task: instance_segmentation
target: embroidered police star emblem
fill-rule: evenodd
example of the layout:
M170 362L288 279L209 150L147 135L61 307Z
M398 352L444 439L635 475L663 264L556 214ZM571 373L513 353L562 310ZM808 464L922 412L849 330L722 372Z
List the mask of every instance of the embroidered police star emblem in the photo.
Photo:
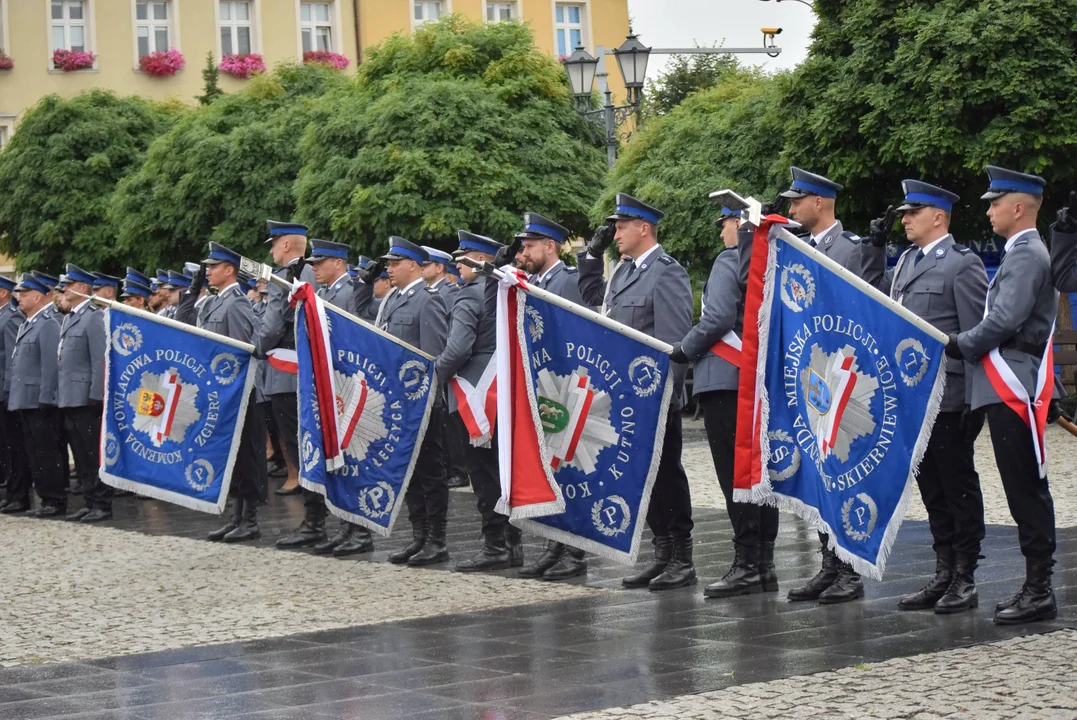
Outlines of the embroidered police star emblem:
M538 372L536 389L538 410L552 467L555 471L564 466L573 466L588 476L596 471L598 454L604 449L618 444L619 436L610 421L612 400L607 392L594 388L583 365L569 376L558 375L544 368Z
M336 401L338 412L341 418L341 425L338 429L338 435L342 448L346 455L360 462L365 459L372 444L388 437L389 431L384 422L383 413L386 402L385 395L368 386L362 370L350 375L334 370L334 376L337 393Z
M150 442L156 447L161 447L166 440L182 443L189 426L199 421L202 416L195 403L200 390L197 384L181 382L177 368L171 368L160 374L148 372L143 373L139 388L128 394L127 399L134 411L133 428L149 436Z
M850 447L855 439L873 434L877 423L871 413L870 404L879 386L878 379L859 369L853 348L848 345L833 353L827 353L817 345L812 346L810 365L799 373L809 422L822 460L834 454L843 463L849 460Z

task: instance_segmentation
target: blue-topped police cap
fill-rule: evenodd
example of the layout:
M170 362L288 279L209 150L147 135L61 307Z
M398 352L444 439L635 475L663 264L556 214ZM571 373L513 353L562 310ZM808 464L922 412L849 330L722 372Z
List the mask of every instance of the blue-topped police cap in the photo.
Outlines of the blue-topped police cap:
M52 276L36 270L31 272L34 278L41 284L47 287L49 291L56 289L59 284L59 280L56 276Z
M73 264L68 263L65 269L65 283L84 283L92 286L95 280L94 276L91 272L84 270Z
M606 218L607 222L621 220L641 220L656 225L664 216L663 212L625 193L616 193L616 208L613 214Z
M120 296L121 298L137 296L147 298L151 295L151 291L148 286L133 280L125 279L123 283L123 291Z
M715 221L715 225L720 228L722 227L725 221L730 218L735 218L739 219L741 216L741 211L722 206L719 215Z
M792 182L789 190L781 193L781 197L795 199L813 195L826 198L835 198L843 186L830 180L823 176L806 171L796 167L791 167Z
M120 278L99 272L93 272L94 279L93 286L95 288L101 288L108 287L119 288L121 284L121 280Z
M522 232L518 233L515 237L522 240L533 239L551 239L558 243L562 243L569 237L570 231L561 225L537 213L527 212L523 214L524 228Z
M940 187L916 180L909 179L902 181L902 188L905 196L904 203L896 209L900 212L928 206L937 208L951 213L953 205L960 199L958 195Z
M246 273L241 272L237 274L237 282L243 291L245 293L257 289L257 283L253 276Z
M189 288L191 284L191 278L188 278L184 273L172 270L167 270L167 277L168 281L165 286L171 289L180 289Z
M14 291L16 284L15 280L4 275L0 275L0 289L4 289L10 291Z
M156 279L159 283L164 284L168 282L168 270L159 268L156 271Z
M208 257L202 261L208 265L215 265L221 263L230 263L238 268L241 261L241 256L237 253L226 247L218 243L212 241L208 243L209 251Z
M458 231L459 246L457 252L459 254L475 251L485 253L491 255L496 255L499 250L505 246L489 237L480 235L463 230Z
M184 276L192 280L198 273L200 268L198 263L188 261L184 263L183 270Z
M155 292L165 284L155 277L150 279L150 287L151 291Z
M296 223L267 220L266 225L268 237L264 244L270 244L278 237L286 235L296 235L307 236L308 231L308 227L302 224Z
M347 264L347 273L352 277L358 277L358 269L355 265Z
M991 200L1011 192L1023 193L1035 196L1042 196L1045 188L1046 182L1044 178L1034 175L989 165L986 169L990 181L988 191L980 197L985 200Z
M435 262L447 266L453 263L453 259L450 253L428 246L422 246L429 256L429 262Z
M387 270L383 270L381 274L379 275L379 279L389 279L389 276Z
M429 261L429 257L425 250L419 245L398 236L390 236L389 240L390 244L388 253L382 256L381 259L388 260L412 260L420 264L422 264Z
M455 277L460 277L459 267L454 263L451 263L446 266L448 274Z
M35 291L46 294L50 291L51 287L40 281L33 272L22 273L19 283L14 288L14 292Z
M361 269L365 269L374 261L370 258L361 254L357 259L355 267Z
M150 286L150 279L144 274L136 269L131 267L127 267L126 272L125 281L130 281L135 282L147 288Z
M328 259L340 259L346 262L349 258L350 252L350 248L345 244L319 239L311 239L311 252L308 262L317 262Z

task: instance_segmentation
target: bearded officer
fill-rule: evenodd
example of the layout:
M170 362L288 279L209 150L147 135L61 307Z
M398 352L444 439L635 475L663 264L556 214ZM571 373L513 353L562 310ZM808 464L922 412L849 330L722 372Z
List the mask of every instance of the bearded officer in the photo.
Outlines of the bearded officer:
M920 591L899 599L898 608L904 610L933 610L940 614L958 613L978 606L978 596L974 576L985 531L983 498L974 460L974 443L983 423L983 413L970 411L971 385L965 381L970 364L953 358L946 360L945 393L916 479L929 521L936 558L936 574ZM949 230L952 207L960 199L951 191L917 180L906 180L901 184L906 201L897 209L911 246L902 254L893 273L886 271L886 236L890 223L886 216L874 222L870 241L862 246L865 273L883 277L878 289L946 334L957 334L974 328L982 318L987 289L987 276L981 259L968 248L956 243ZM909 349L910 374L916 375L916 365L924 356Z
M8 410L9 389L11 381L12 357L19 329L25 320L14 294L16 283L6 276L0 276L0 331L0 365L2 369L0 395L2 402L0 409L0 440L3 444L5 493L4 499L0 506L0 512L7 513L23 512L29 509L29 492L32 482L30 476L20 412Z
M1058 615L1051 580L1055 542L1054 508L1045 468L1041 474L1037 454L1038 434L1022 416L1027 408L1016 401L1022 415L1000 398L1025 395L1036 402L1038 373L1046 357L1057 312L1058 295L1053 286L1050 257L1035 227L1046 181L1037 176L988 165L989 189L981 198L991 201L987 213L995 233L1006 238L1004 258L987 290L986 310L979 325L952 336L946 348L947 356L972 362L972 410L985 409L996 461L1026 563L1026 581L1013 599L997 604L994 623L1008 625L1051 619Z
M325 302L350 314L354 314L354 296L351 277L347 270L347 262L350 251L348 245L319 239L312 239L308 264L312 267L315 280L320 286L316 292ZM341 519L337 533L314 546L313 551L317 554L332 554L339 557L373 551L374 545L369 529Z
M437 291L426 288L422 276L422 265L430 258L420 246L400 237L390 236L389 252L380 259L387 263L389 276L395 290L382 303L376 319L377 327L432 356L440 355L445 347L448 319L448 312L443 298ZM446 544L448 493L441 435L436 429L444 420L445 406L439 392L432 404L428 425L405 497L414 540L402 550L389 556L391 563L422 566L448 561L449 555ZM364 285L364 292L371 286Z
M600 229L579 257L579 288L585 304L598 306L606 296L607 317L670 344L680 342L692 327L693 296L687 273L658 243L658 225L664 213L624 193L617 193L615 213L606 219L613 229ZM651 567L621 582L625 587L664 590L696 583L692 540L693 520L688 480L681 462L682 442L681 410L685 404L684 383L687 367L684 363L670 363L674 390L668 416L660 462L649 505L647 521L654 535L655 557ZM622 263L609 281L610 293L605 293L602 255L614 240L619 254L630 256L630 260Z

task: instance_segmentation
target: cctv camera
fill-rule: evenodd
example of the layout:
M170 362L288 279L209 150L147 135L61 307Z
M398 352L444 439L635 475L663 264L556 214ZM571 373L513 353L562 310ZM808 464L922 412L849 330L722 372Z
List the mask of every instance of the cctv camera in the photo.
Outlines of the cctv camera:
M761 29L762 33L766 35L773 36L782 33L783 28L765 27Z

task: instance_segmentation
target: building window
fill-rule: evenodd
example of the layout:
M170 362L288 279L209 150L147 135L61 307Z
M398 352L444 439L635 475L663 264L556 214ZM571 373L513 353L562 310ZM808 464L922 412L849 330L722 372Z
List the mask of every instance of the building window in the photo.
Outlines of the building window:
M0 151L2 151L10 140L14 127L15 116L8 114L0 114Z
M136 5L136 31L138 56L142 57L152 52L167 52L170 48L170 12L169 3L165 0L137 0Z
M331 2L303 2L300 8L302 46L303 52L320 51L334 52Z
M4 124L0 124L0 151L4 150L7 144L9 138L8 134L9 130L8 126Z
M516 2L497 2L489 1L486 5L486 20L489 22L503 22L518 20L517 6Z
M88 51L88 22L86 17L87 3L83 0L51 0L51 11L52 51L64 49L79 52Z
M0 0L0 52L7 52L8 48L7 27L6 17L7 11L6 0Z
M439 0L414 0L413 5L413 28L418 28L429 22L437 22L443 14L443 3Z
M252 53L252 38L251 3L247 0L223 0L219 3L220 19L221 55L226 56L235 54L244 55Z
M563 57L571 54L577 46L583 44L583 32L584 6L576 4L564 4L558 3L555 8L555 24L558 55Z

